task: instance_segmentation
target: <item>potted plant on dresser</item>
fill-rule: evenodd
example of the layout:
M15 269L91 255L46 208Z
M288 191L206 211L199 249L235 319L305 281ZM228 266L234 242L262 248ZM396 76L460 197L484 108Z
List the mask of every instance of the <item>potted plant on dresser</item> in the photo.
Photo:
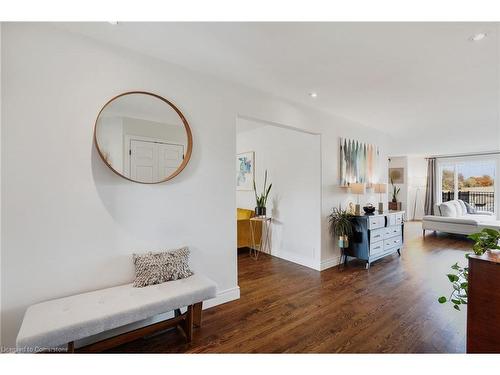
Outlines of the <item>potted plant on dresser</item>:
M345 256L344 250L349 247L349 239L353 233L353 225L351 220L353 216L347 209L343 209L339 206L338 208L333 208L332 213L328 217L329 222L330 226L330 230L333 236L337 238L338 242L337 241L338 245L341 250L341 264L342 262L342 257L346 257Z
M265 172L265 177L264 186L263 190L261 194L257 194L256 184L255 183L255 179L253 185L256 201L255 214L257 217L261 217L266 216L266 208L267 200L272 186L272 182L267 188L267 169Z
M400 210L401 208L400 202L398 202L397 197L398 199L398 195L400 192L401 188L396 186L393 179L391 177L392 193L392 200L393 201L389 202L389 209L392 210Z

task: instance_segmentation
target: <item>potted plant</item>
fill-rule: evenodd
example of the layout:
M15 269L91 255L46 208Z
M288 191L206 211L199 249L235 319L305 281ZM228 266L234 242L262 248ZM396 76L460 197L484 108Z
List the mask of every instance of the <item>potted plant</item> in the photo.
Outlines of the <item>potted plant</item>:
M438 298L439 303L443 304L449 301L456 310L460 311L460 305L466 305L468 301L468 267L463 267L456 263L450 267L454 272L446 275L449 281L452 283L453 289L449 297L442 296ZM486 228L481 231L481 232L470 235L467 237L475 241L472 249L475 255L482 255L487 251L496 250L500 250L498 243L500 239L500 231L492 229ZM466 258L468 258L469 254L465 254Z
M267 169L265 172L265 179L263 191L259 196L257 192L255 180L253 184L256 201L256 203L255 212L256 216L266 216L266 208L267 200L272 186L272 182L266 189L267 183Z
M349 237L352 236L353 230L353 225L351 220L353 216L348 210L342 209L339 205L339 208L333 208L332 213L328 217L330 228L331 234L338 237L338 244L339 248L344 249L349 247Z
M392 193L392 202L396 203L397 201L397 197L400 191L400 187L397 187L394 183L393 179L391 177L391 182L393 190Z

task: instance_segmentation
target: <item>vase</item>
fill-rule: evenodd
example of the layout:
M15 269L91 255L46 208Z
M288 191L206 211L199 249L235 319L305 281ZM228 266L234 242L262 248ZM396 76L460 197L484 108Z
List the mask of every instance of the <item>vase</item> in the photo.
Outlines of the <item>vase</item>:
M349 240L348 236L339 236L338 240L338 244L339 248L348 248L349 246Z
M255 215L258 217L266 216L266 207L255 207Z

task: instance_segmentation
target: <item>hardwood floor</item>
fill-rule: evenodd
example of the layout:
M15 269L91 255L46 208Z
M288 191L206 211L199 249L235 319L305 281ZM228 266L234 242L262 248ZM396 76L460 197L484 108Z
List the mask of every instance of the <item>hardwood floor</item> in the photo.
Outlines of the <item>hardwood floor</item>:
M454 262L465 263L464 253L471 248L471 242L463 237L428 233L424 241L420 222L410 222L405 227L405 245L401 257L394 255L374 263L369 270L364 270L364 264L353 260L343 271L336 267L320 272L269 256L261 256L256 262L245 253L238 256L240 299L204 311L202 328L195 330L193 341L187 345L182 336L173 330L147 339L141 339L114 349L113 352L194 353L336 353L448 353L465 351L465 311L459 312L437 302L439 295L448 295L450 287L445 275Z

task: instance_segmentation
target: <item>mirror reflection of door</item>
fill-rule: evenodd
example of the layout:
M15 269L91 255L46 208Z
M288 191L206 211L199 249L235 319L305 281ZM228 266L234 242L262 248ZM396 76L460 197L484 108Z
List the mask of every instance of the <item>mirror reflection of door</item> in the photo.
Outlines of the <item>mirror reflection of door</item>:
M171 103L160 97L151 94L140 92L133 92L121 95L108 102L100 112L96 121L95 134L96 145L101 156L108 166L118 174L132 181L144 183L157 183L165 181L173 177L183 169L189 159L191 153L192 143L191 133L187 122L182 115Z
M129 153L130 179L146 182L152 182L164 179L174 173L178 167L182 162L184 155L184 145L172 144L149 140L143 140L131 139Z

